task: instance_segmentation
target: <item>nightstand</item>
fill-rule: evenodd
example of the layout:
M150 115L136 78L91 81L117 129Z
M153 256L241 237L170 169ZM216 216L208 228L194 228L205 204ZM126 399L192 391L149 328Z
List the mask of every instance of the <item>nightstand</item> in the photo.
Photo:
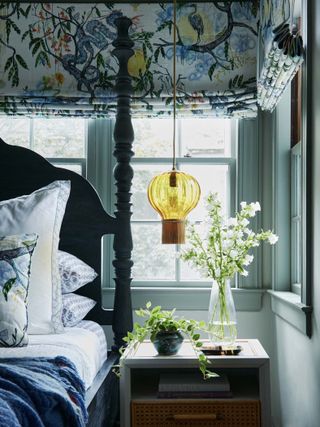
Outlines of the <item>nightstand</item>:
M198 366L197 359L189 341L184 342L178 354L174 356L158 356L150 340L139 345L135 351L127 352L121 369L120 388L120 411L121 427L159 427L184 426L205 427L209 426L224 427L260 427L271 427L269 357L258 340L250 339L248 340L237 340L237 344L242 346L243 350L238 356L209 356L212 363L211 369L219 373L225 373L229 380L233 397L228 399L161 399L157 398L157 393L160 373L183 372L196 372Z

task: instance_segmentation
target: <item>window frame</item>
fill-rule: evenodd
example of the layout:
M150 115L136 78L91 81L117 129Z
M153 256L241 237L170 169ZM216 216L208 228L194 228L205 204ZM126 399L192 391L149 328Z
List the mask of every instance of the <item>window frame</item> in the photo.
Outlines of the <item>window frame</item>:
M86 146L86 158L48 158L46 159L59 167L69 163L77 164L81 163L83 172L97 191L107 212L113 212L115 199L114 192L114 181L112 172L115 162L113 155L113 139L114 119L99 119L87 119ZM237 157L236 161L230 158L214 158L217 164L231 163L232 169L232 179L236 181L235 194L231 198L231 212L242 200L251 201L260 200L261 190L261 157L258 133L258 119L239 121L237 134L238 144L233 156ZM144 286L132 285L132 299L134 308L140 307L150 300L165 307L172 308L194 310L207 310L208 300L210 292L210 281L203 282L183 281L183 286ZM256 256L256 263L250 267L251 271L248 278L240 277L232 291L233 293L237 310L250 311L257 311L261 309L263 292L261 278L261 261ZM113 268L109 268L113 258L113 235L106 235L102 243L102 276L104 305L106 309L113 307L114 293ZM187 163L193 163L195 158L184 157L177 160ZM198 159L200 163L213 163L207 159ZM259 228L260 220L256 218L256 227ZM134 159L133 164L141 162L141 159ZM153 161L159 162L160 158ZM252 179L253 175L257 179Z
M236 178L237 162L236 157L237 135L237 123L234 119L231 124L231 144L229 157L193 157L185 156L176 158L177 170L184 170L184 165L221 165L229 167L228 180L228 186L231 191L228 198L228 211L232 213L235 209L236 191ZM136 280L133 278L132 287L165 287L176 288L174 287L193 288L195 285L200 287L211 288L211 283L210 279L204 280L184 280L180 278L181 268L181 264L176 257L175 274L175 280ZM133 167L136 165L166 165L169 171L173 160L169 157L162 158L148 157L133 157L131 163ZM182 148L182 121L177 119L177 152L181 154ZM161 224L160 218L157 220L138 220L132 219L132 224ZM175 245L175 254L180 250L179 245Z
M301 201L302 173L301 141L291 148L291 159L290 163L291 169L291 186L290 190L291 196L291 212L290 216L291 224L291 279L291 291L301 297L302 266L301 229L302 231L302 205Z
M312 161L313 157L311 115L310 108L312 96L311 85L307 81L312 81L311 54L312 50L311 39L312 41L311 26L307 24L312 21L311 8L306 0L302 0L302 20L303 26L302 31L306 49L305 61L302 65L302 101L301 164L301 221L302 225L301 236L301 255L302 261L300 294L294 293L300 288L291 286L291 261L288 257L289 252L291 256L291 246L290 233L290 201L287 200L290 186L290 130L291 118L288 113L290 104L290 90L286 91L272 116L268 126L265 126L265 140L270 137L273 142L273 178L272 183L274 204L273 209L273 221L276 233L280 228L284 236L273 249L272 258L272 288L269 292L272 298L271 305L274 313L310 338L312 334L312 314L313 262L313 219L312 215L313 201L313 170ZM285 141L288 147L281 147L280 141ZM288 182L285 187L283 181ZM285 189L281 193L280 188ZM285 148L286 154L282 153Z
M107 211L112 213L114 204L113 178L111 172L114 166L114 159L112 155L113 147L112 140L114 119L94 119L89 121L88 132L88 148L87 171L88 178L97 190ZM240 201L245 200L249 202L261 199L261 163L262 159L261 152L261 145L259 141L259 118L239 121L237 136L238 140L237 152L238 158L235 170L237 181L236 195L234 199L235 206L239 206ZM159 304L169 309L174 308L181 310L207 310L210 288L210 282L203 286L199 283L190 281L189 286L136 286L132 283L132 302L133 308L138 308L144 305L146 301L150 300L155 304ZM232 289L237 311L259 311L262 306L262 299L265 289L263 289L261 277L262 263L259 255L255 264L251 264L249 277L242 277L238 279L237 287ZM113 241L112 236L106 236L103 245L103 295L104 305L106 309L112 308L114 300L114 293L113 268L109 268L112 257L112 247ZM256 218L255 227L260 228L261 218ZM139 162L136 158L132 163ZM257 254L261 255L260 247ZM253 175L257 179L252 179ZM107 197L108 193L112 197Z

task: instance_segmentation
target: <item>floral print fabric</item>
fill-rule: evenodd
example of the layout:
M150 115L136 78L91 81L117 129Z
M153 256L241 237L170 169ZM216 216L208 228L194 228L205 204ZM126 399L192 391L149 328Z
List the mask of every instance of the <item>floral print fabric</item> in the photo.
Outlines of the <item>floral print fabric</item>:
M134 89L132 111L134 116L159 116L171 114L172 109L173 27L173 4L148 4L144 3L126 4L108 3L72 4L1 2L0 7L0 83L1 90L0 110L8 114L41 114L107 116L114 114L116 107L114 87L118 67L111 53L113 49L112 42L116 36L115 18L126 16L133 20L130 35L134 43L134 56L129 60L128 69L133 79ZM177 59L178 115L210 115L226 117L247 117L256 115L257 2L222 2L215 0L207 3L180 3L177 12Z
M66 294L74 291L87 284L93 281L97 277L97 273L89 266L78 258L66 252L58 250L58 255L59 271L61 282L61 286L62 294Z
M78 324L88 313L96 304L96 301L86 297L72 293L62 295L63 306L62 315L62 322L65 327L72 327Z
M290 4L289 0L261 0L260 5L260 18L261 24L260 28L261 50L261 58L260 70L257 88L258 90L258 104L261 109L272 112L281 98L281 96L292 80L297 72L303 61L304 51L302 47L298 49L289 49L299 37L287 37L287 40L277 41L277 31L283 22L289 21L290 13ZM299 44L303 44L300 36Z
M22 235L16 235L4 237L0 237L0 346L7 347L13 347L26 345L28 341L27 332L26 334L28 324L27 319L27 301L32 253L36 245L38 236L35 234L26 234Z

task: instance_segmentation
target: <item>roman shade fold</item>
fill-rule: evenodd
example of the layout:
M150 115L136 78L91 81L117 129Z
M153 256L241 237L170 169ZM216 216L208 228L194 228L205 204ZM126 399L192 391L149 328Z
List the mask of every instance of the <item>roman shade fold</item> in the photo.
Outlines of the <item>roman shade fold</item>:
M300 32L297 28L293 32L293 7L294 3L287 0L281 0L277 2L270 2L270 0L260 0L260 47L259 51L260 61L258 74L257 95L257 100L259 107L263 110L271 112L274 110L280 100L283 93L290 84L304 60L304 53L303 41Z
M107 117L114 115L116 110L116 97L113 89L117 70L116 60L112 55L112 41L116 38L115 18L124 15L132 19L131 37L135 44L134 49L135 53L129 62L129 71L133 79L132 116L137 117L155 117L171 115L172 109L172 65L173 60L172 35L173 6L169 3L164 4L84 3L2 3L0 5L0 111L5 114ZM180 3L177 13L177 109L180 116L252 117L256 115L257 84L256 78L257 30L257 2L227 2L213 1L206 3Z

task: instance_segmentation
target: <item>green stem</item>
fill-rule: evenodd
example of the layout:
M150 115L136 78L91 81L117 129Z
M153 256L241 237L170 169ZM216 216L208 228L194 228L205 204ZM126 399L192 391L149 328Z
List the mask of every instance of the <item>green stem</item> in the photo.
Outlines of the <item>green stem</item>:
M218 283L218 296L215 302L213 309L211 318L209 322L210 333L216 337L217 339L222 341L229 336L230 336L232 340L236 338L236 326L230 323L230 315L227 304L226 297L226 283L225 278L222 282Z

